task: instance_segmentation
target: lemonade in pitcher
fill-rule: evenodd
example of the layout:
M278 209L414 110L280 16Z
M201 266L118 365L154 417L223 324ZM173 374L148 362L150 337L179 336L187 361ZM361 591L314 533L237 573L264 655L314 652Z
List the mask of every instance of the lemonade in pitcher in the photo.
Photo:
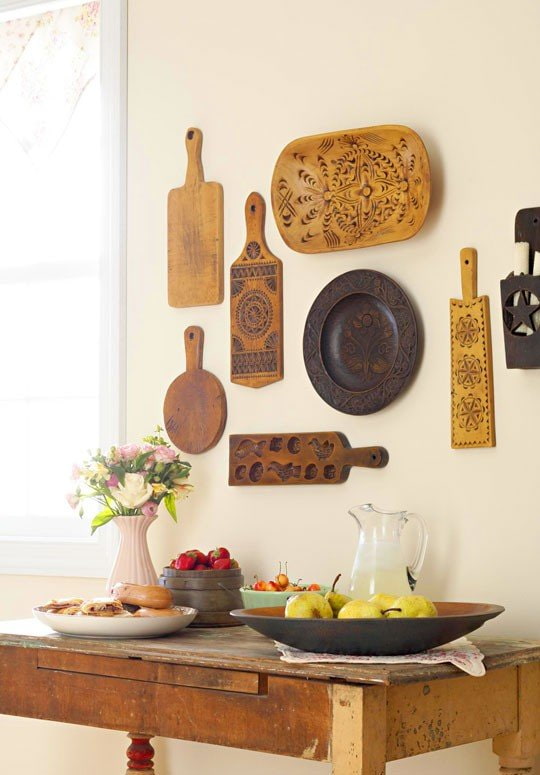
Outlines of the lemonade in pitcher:
M354 599L367 599L378 592L398 596L410 594L416 583L425 555L427 540L427 532L424 521L418 515L405 512L392 512L379 509L370 504L364 504L348 511L358 524L359 530L359 539L351 577L350 593ZM415 556L409 566L403 555L401 541L402 531L406 524L415 520L419 530L419 540Z

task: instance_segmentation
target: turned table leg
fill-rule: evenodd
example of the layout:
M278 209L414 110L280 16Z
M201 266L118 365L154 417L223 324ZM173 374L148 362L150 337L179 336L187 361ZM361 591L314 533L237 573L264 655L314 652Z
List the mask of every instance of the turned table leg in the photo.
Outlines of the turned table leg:
M126 775L135 775L135 773L142 773L142 775L155 775L153 764L154 749L150 743L151 736L137 733L129 733L128 736L132 741L127 750L128 764Z
M386 768L386 690L384 686L361 686L334 684L332 698L332 731L331 754L333 775L384 775Z
M518 669L518 684L517 731L512 734L499 736L493 740L493 751L499 757L500 775L532 775L535 757L540 751L540 662L521 665Z

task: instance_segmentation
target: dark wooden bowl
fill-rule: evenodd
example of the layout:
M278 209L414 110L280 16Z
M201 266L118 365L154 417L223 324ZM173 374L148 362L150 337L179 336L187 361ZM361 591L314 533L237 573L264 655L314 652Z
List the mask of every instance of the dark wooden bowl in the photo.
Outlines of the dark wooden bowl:
M440 615L430 618L346 619L314 619L284 618L284 607L274 607L232 610L231 614L253 629L274 640L308 652L373 656L410 654L419 652L442 645L477 630L488 620L497 616L505 610L502 606L477 603L435 603Z

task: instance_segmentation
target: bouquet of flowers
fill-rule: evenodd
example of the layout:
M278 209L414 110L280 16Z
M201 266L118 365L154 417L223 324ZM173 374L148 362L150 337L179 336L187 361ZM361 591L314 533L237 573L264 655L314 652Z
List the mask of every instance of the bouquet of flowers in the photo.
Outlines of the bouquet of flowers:
M65 496L72 509L78 509L81 517L85 513L81 502L85 499L91 499L99 503L103 508L93 519L91 525L92 533L118 515L153 516L157 513L159 504L163 501L167 510L173 519L177 521L176 500L186 497L194 487L185 481L189 476L191 467L190 463L180 460L178 454L160 434L164 430L158 426L155 435L143 438L143 443L112 447L107 454L98 449L80 466L74 464L72 478L78 482L75 491Z

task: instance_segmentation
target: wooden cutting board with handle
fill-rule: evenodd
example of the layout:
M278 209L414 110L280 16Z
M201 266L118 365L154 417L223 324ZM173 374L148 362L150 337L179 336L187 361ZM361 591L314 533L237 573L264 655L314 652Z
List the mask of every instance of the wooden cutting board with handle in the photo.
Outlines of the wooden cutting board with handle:
M264 229L266 207L263 197L254 191L248 196L245 207L246 227L246 242L241 255L231 266L231 382L238 384L258 388L283 379L283 273L281 260L273 255L266 244Z
M477 251L472 248L463 248L460 254L461 278L463 299L450 299L451 343L451 445L456 449L471 447L495 447L494 403L489 301L487 296L477 297Z
M172 382L167 392L164 403L164 425L170 439L181 451L193 454L198 454L214 447L222 436L226 421L227 409L225 392L222 384L216 376L202 368L203 358L204 330L196 325L186 328L184 335L186 355L186 371Z
M345 435L338 432L314 432L310 433L256 434L230 435L229 440L229 485L234 486L312 484L338 484L347 480L351 467L382 468L388 463L388 453L383 447L375 446L352 449Z
M188 157L185 185L170 191L168 197L168 303L174 307L187 307L220 304L224 298L223 275L223 190L221 184L214 182L205 182L201 156L202 142L202 131L196 128L188 128L186 135L186 145Z

